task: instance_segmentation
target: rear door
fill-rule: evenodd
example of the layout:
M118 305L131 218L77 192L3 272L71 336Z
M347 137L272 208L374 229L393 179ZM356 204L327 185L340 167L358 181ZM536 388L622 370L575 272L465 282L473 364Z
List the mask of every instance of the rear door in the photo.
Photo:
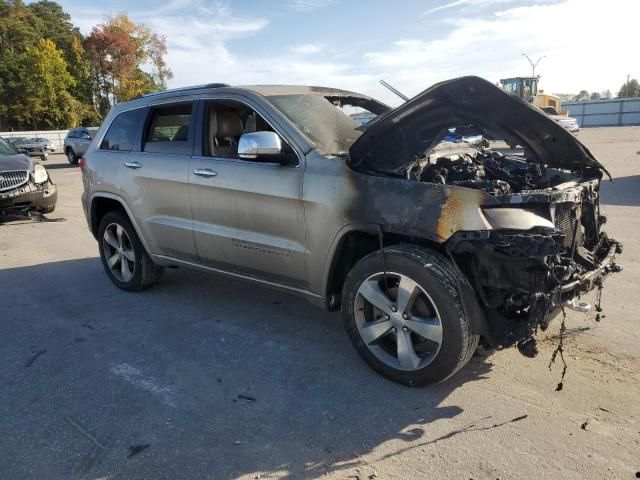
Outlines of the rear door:
M122 113L115 118L101 142L98 152L103 152L107 156L113 152L113 167L118 169L118 177L121 189L152 254L192 261L196 259L189 191L189 164L193 149L194 130L193 101L160 104Z
M239 159L237 155L237 141L243 132L262 130L277 131L286 144L287 139L276 129L272 119L267 120L268 114L257 105L229 99L204 100L201 105L201 143L194 148L201 154L193 156L190 169L195 242L201 262L213 267L293 286L305 286L305 233L302 197L303 156L297 153L297 165L285 166L275 163ZM238 132L222 126L217 129L229 129L229 138L216 138L215 130L216 114L228 116L240 115L242 125Z

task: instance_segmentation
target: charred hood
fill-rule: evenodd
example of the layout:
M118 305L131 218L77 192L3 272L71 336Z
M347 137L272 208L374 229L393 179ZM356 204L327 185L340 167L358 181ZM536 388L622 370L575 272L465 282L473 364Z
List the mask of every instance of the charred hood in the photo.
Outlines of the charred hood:
M437 144L452 127L472 125L497 138L502 138L513 147L519 145L530 149L527 156L547 166L571 170L581 170L587 168L606 170L579 140L539 109L479 77L467 76L446 81L434 85L402 105L378 117L364 132L350 149L349 165L354 169L393 174L400 174L408 164Z

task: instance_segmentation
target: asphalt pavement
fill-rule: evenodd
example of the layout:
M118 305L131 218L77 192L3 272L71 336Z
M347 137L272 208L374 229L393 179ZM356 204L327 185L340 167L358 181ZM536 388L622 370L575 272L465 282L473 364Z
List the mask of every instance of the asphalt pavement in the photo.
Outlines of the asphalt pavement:
M181 269L167 271L161 283L142 293L126 293L113 286L101 268L96 244L85 223L80 204L81 180L79 169L68 165L63 155L51 155L46 165L59 187L59 208L46 219L0 221L0 339L0 479L265 479L269 478L448 479L633 479L640 475L640 334L636 313L640 310L640 127L582 130L580 137L615 176L615 182L603 184L603 204L609 219L607 230L626 245L619 260L626 270L606 281L603 297L604 320L571 312L566 343L567 374L562 391L556 392L561 366L548 364L559 339L557 323L542 338L540 355L531 361L512 348L487 358L475 357L463 371L444 384L414 389L391 383L370 370L351 347L338 314L324 312L300 299L242 282Z

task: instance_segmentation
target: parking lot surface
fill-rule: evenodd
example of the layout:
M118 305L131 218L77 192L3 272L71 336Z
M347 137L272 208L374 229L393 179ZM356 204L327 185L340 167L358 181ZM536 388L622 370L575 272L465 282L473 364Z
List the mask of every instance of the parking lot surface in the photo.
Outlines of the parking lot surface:
M78 168L69 166L62 155L52 155L46 164L59 189L58 209L44 221L21 219L0 222L0 340L0 479L228 479L309 478L362 479L484 478L631 479L640 475L640 333L638 318L640 306L640 127L585 129L579 135L616 179L602 184L602 203L609 220L605 229L624 244L623 272L606 280L603 296L604 319L572 312L568 315L565 354L568 366L563 391L555 392L562 365L548 365L558 341L558 321L543 335L538 356L531 361L512 349L486 357L475 357L463 371L442 385L413 389L391 383L370 370L351 347L338 314L328 314L299 299L249 284L181 269L167 271L159 285L138 294L119 291L106 277L97 255L97 245L86 226L80 203L81 177Z

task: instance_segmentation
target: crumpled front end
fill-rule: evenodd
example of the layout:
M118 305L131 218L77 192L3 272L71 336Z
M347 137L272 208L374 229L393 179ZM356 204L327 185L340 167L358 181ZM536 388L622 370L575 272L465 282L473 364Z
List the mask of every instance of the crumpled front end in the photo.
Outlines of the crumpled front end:
M35 183L32 173L28 170L16 170L14 171L0 171L0 214L6 214L19 212L40 211L49 211L56 205L57 199L57 187L49 177L42 183Z
M468 276L481 303L485 306L487 331L482 333L491 345L502 348L530 339L539 329L544 330L551 319L566 307L587 311L589 307L578 301L580 296L596 288L602 288L603 281L609 274L621 270L615 262L615 255L623 250L621 244L610 238L600 229L607 219L600 212L598 194L599 178L580 183L572 182L549 189L498 196L499 204L483 210L493 228L490 232L458 232L447 242L447 249L458 265ZM527 229L509 223L528 216L532 227Z

